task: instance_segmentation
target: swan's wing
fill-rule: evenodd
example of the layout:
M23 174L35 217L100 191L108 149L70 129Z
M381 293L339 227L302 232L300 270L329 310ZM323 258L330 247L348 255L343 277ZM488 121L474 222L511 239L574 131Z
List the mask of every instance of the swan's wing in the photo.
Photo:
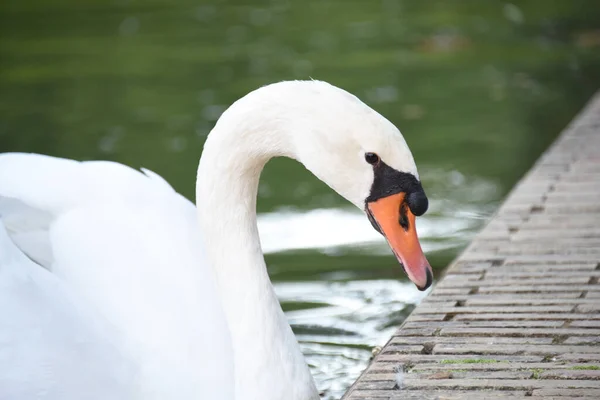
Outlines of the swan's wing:
M107 162L81 162L27 154L2 154L0 158L0 217L12 239L23 252L45 268L94 308L117 332L111 340L119 351L139 369L136 384L143 398L197 398L226 399L233 398L233 368L229 335L217 296L211 269L207 267L202 251L202 238L198 229L194 205L175 192L160 176L150 172L144 174L119 164Z
M22 400L36 398L74 400L82 399L99 400L110 399L127 400L132 398L133 382L136 373L133 365L120 354L110 341L110 332L100 318L92 318L92 310L74 301L72 294L57 278L28 259L12 243L1 223L0 226L0 398Z
M36 262L48 269L52 263L51 242L48 237L51 225L58 218L76 208L109 202L118 202L131 206L150 203L156 200L152 196L173 197L178 196L169 184L160 176L148 170L144 170L146 175L118 163L102 161L79 162L72 160L33 154L5 153L0 156L0 215L11 237L18 247Z

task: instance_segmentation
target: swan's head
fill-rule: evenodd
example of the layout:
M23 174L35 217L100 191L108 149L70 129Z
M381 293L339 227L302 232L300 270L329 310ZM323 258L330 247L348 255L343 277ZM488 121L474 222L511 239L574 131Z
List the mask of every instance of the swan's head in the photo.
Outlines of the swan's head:
M270 86L281 86L286 94L278 99L287 102L286 109L293 110L288 120L279 114L286 126L292 126L292 135L288 136L292 143L287 146L293 149L291 156L297 159L318 177L344 197L364 211L375 229L384 236L409 277L421 291L431 286L433 277L431 268L422 251L416 232L416 217L424 214L428 207L428 199L422 187L412 154L400 131L386 119L349 93L323 82L287 82ZM289 98L290 93L294 93L294 99ZM294 90L285 87L292 86Z

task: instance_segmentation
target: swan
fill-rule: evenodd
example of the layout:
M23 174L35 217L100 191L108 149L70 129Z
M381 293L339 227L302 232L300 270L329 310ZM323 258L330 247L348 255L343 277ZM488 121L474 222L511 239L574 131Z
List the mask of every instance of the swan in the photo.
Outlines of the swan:
M323 81L286 81L258 88L232 104L221 116L205 142L197 173L196 206L179 194L160 176L149 170L138 171L118 163L103 161L76 161L35 154L0 153L0 399L112 399L319 400L315 383L272 287L261 249L256 220L256 203L259 175L270 158L282 156L294 158L338 193L363 211L372 224L386 239L407 274L421 291L432 284L432 270L421 250L414 221L427 210L428 204L412 154L397 127L351 94Z

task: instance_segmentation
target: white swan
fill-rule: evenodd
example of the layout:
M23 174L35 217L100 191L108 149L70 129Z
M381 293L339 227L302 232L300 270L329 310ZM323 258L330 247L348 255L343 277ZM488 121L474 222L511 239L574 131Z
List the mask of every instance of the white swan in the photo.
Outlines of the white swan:
M145 169L143 174L120 164L108 162L81 162L30 154L0 154L0 392L0 399L120 399L311 400L320 398L296 340L278 302L268 276L258 237L255 209L259 175L268 159L279 156L293 157L356 206L364 210L373 224L386 238L411 280L422 290L431 285L432 273L416 237L415 216L423 214L428 206L411 152L397 128L354 96L322 81L282 82L261 88L236 101L221 117L206 141L198 170L196 198L197 209L157 175Z

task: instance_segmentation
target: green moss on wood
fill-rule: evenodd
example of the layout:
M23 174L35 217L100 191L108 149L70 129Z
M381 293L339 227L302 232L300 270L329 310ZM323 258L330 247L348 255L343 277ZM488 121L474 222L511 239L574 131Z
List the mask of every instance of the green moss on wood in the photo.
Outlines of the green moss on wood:
M600 366L594 365L578 365L580 366L575 366L570 368L570 369L575 370L600 370Z

